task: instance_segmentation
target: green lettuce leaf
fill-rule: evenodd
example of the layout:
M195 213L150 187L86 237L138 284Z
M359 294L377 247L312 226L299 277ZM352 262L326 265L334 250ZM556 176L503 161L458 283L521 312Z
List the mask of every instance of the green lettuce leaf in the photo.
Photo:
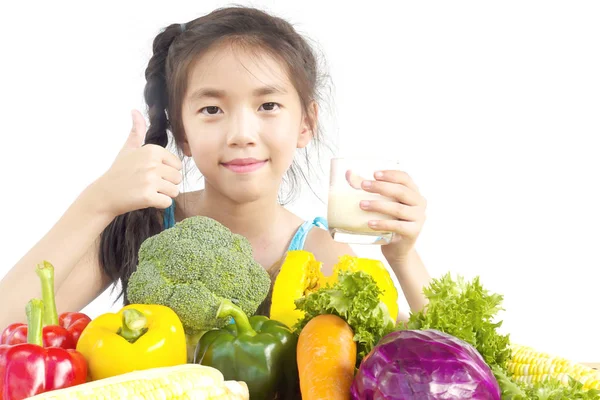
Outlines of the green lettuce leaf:
M497 331L503 322L495 320L501 308L503 296L491 293L482 287L478 276L471 281L467 281L459 275L454 281L449 273L438 279L432 279L430 285L423 290L429 302L425 310L417 313L411 313L408 323L399 326L398 329L409 329L414 330L435 329L451 335L468 342L476 348L490 367L497 365L504 369L511 355L509 335L502 335Z
M357 344L357 365L372 349L382 337L394 330L395 321L393 321L386 306L379 298L381 290L371 276L363 271L340 271L337 280L333 286L327 286L295 301L296 307L305 312L304 318L295 325L294 329L298 332L314 317L324 314L332 314L338 316L346 321L354 332L354 339Z

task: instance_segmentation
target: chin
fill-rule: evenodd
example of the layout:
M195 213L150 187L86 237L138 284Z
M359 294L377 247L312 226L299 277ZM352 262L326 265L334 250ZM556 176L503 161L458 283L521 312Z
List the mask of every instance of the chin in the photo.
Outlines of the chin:
M230 183L224 192L235 202L240 204L253 202L258 200L262 197L264 197L266 188L259 187L258 185L250 184L246 184L237 182L233 185Z
M204 174L205 178L213 183L214 188L224 196L233 202L238 204L251 203L270 196L273 191L277 192L278 188L275 181L281 181L275 179L273 172L265 168L248 174L233 174L222 167L217 171L211 171L211 174Z

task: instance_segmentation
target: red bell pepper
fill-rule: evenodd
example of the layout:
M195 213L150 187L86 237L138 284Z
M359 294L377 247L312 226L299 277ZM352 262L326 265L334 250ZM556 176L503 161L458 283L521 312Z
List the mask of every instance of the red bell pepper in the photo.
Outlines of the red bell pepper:
M26 308L28 327L28 342L14 345L0 345L0 400L21 400L34 395L58 389L74 386L86 382L88 370L86 361L82 354L72 349L65 349L53 347L49 348L42 347L42 324L43 302L38 299L31 299Z
M42 293L42 297L45 305L43 319L43 329L42 334L44 347L58 347L66 349L75 349L81 333L91 320L87 315L77 312L71 312L63 313L58 318L55 301L54 284L54 272L53 265L46 261L36 267L36 271L41 281ZM14 323L5 328L0 337L0 344L12 344L27 343L27 324L19 323Z
M91 322L91 318L84 313L76 312L64 312L59 317L59 325L67 330L73 340L75 347L80 337L82 332L87 326Z

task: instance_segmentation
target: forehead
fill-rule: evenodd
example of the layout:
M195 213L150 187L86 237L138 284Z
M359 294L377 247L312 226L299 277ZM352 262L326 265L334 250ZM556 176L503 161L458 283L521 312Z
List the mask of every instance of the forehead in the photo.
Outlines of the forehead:
M286 67L282 61L274 57L266 51L256 46L243 45L227 42L210 49L191 64L188 76L187 94L189 94L202 87L209 87L230 92L238 92L246 90L252 90L258 87L269 86L286 88L286 90L292 87Z

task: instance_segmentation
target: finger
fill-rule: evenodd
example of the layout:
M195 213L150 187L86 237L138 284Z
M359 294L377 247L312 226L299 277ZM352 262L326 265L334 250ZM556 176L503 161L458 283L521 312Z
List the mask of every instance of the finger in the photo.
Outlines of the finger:
M362 184L362 189L368 192L381 194L383 196L394 199L404 204L411 206L415 206L420 204L420 200L421 198L419 194L413 190L401 184L379 181L373 181L365 180Z
M150 207L152 207L160 209L165 209L172 205L172 197L168 195L160 193L155 193L150 196Z
M158 193L163 194L170 197L170 198L174 198L178 196L179 194L179 186L168 181L161 179L157 186L157 189Z
M148 152L154 160L160 160L161 163L176 169L177 170L182 170L183 166L182 161L174 154L165 148L159 145L152 144L148 144L144 146L144 151Z
M417 186L410 176L406 172L402 171L394 170L384 170L375 172L374 176L376 180L381 181L402 184L415 191L420 192Z
M165 149L164 148L165 152L162 158L162 162L167 165L177 170L177 171L181 171L183 168L183 164L181 160L181 159L171 152Z
M141 147L143 145L146 133L146 123L143 117L139 111L133 110L131 114L132 118L132 127L124 146L125 149L133 149Z
M163 164L159 169L159 173L162 179L167 181L176 185L180 184L182 180L182 176L181 172L172 167L168 165Z
M351 170L347 170L345 176L346 180L351 187L355 189L360 189L362 181L364 181L364 178L363 178L352 171Z
M420 224L416 222L410 221L388 220L372 220L368 222L368 226L372 229L377 231L392 232L401 236L411 237L415 237L419 234L420 228Z
M419 221L422 216L422 210L416 206L408 206L397 202L376 200L371 200L369 201L361 201L360 204L361 209L368 211L375 212L387 215L403 221Z

